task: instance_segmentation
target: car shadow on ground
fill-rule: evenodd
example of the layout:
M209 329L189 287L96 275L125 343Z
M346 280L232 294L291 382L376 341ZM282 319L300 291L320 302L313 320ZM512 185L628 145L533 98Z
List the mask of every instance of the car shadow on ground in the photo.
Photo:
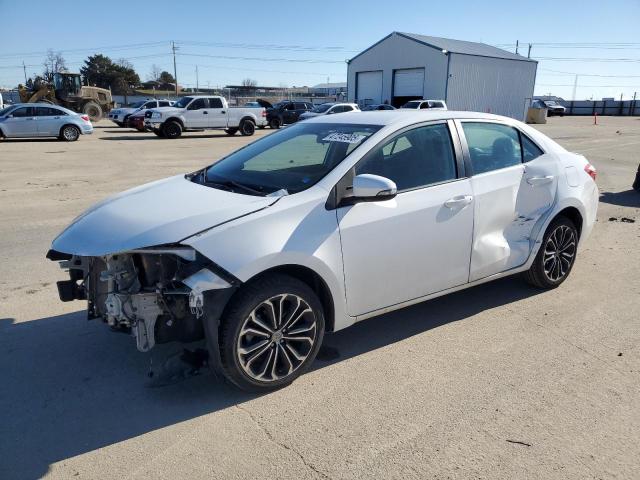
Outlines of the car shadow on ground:
M105 140L109 141L120 140L145 140L168 141L193 140L219 138L230 138L234 137L226 134L227 133L202 135L189 135L190 131L175 139L168 139L159 137L150 132L132 132L132 135L123 135L107 137L100 137L99 140ZM112 133L121 133L120 131ZM239 134L237 137L240 138ZM146 133L149 135L144 135Z
M0 478L40 478L47 472L51 464L181 422L248 401L257 396L238 391L207 373L179 383L159 388L149 388L145 385L151 359L157 365L169 354L180 350L180 345L160 345L150 354L138 353L131 336L113 333L102 322L86 320L84 311L15 324L11 318L0 319L2 386L0 409L3 418L0 439ZM362 322L343 331L325 336L325 354L320 355L313 367L317 371L337 362L375 350L449 323L465 319L477 313L535 295L541 292L512 277L483 285Z
M600 196L600 202L621 206L630 207L636 207L640 208L640 192L630 189L622 192L602 192Z
M48 137L46 138L4 138L0 141L3 143L14 143L33 142L44 143L53 142L68 143L55 137Z

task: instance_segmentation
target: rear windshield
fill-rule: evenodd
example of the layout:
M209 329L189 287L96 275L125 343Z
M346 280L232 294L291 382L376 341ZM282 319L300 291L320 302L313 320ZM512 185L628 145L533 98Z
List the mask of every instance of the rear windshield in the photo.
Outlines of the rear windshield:
M421 103L420 101L410 101L403 105L401 108L416 109L418 109Z
M320 104L322 105L318 105L313 108L312 111L316 113L323 113L330 109L333 105L334 104Z

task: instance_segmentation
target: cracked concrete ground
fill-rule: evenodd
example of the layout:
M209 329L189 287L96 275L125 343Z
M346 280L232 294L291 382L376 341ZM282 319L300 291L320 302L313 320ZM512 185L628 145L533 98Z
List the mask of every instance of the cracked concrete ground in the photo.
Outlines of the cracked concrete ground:
M598 167L598 183L602 194L597 224L568 281L555 291L541 292L528 287L517 278L507 278L367 321L325 339L338 352L338 358L316 362L313 370L286 389L263 396L243 394L205 374L161 389L144 387L151 359L155 366L178 347L164 345L150 355L138 353L131 337L111 333L103 324L85 321L82 304L58 302L54 282L64 277L56 265L43 259L52 238L82 210L107 195L141 183L197 168L248 142L246 138L206 133L188 135L173 142L100 123L94 135L72 144L49 141L0 141L0 479L67 478L123 479L154 478L410 479L529 478L560 479L640 479L640 194L629 191L640 157L640 118L600 117L596 127L590 118L554 118L539 128L571 150L583 153ZM637 223L621 223L621 217L635 219Z

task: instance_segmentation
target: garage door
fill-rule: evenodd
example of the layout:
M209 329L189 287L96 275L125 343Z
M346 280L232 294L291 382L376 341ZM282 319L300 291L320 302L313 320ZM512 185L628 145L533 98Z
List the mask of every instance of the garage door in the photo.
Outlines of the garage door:
M424 68L416 68L412 69L406 69L396 70L394 73L394 97L417 97L422 98L424 85Z
M357 72L357 87L356 94L358 103L365 105L382 103L382 71L374 71L370 72Z

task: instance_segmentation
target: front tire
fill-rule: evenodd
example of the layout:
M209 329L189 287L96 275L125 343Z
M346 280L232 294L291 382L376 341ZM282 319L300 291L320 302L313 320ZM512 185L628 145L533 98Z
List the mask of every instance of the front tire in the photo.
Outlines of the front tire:
M80 131L78 127L71 125L65 125L60 131L59 139L61 140L70 142L77 141L80 135Z
M309 368L316 356L323 339L325 322L322 306L316 294L308 285L290 276L279 274L270 274L244 285L227 307L221 324L220 349L222 371L228 380L243 390L257 392L262 392L280 388L292 382Z
M240 131L241 135L246 136L250 136L254 134L255 130L255 125L253 121L249 120L243 120L240 125Z
M168 121L160 128L164 138L172 139L176 139L180 137L182 133L182 126L176 121Z
M543 238L542 244L530 269L524 273L525 280L533 286L544 289L551 289L557 287L566 280L575 262L579 237L577 229L572 221L564 216L560 216L553 220L547 229Z

